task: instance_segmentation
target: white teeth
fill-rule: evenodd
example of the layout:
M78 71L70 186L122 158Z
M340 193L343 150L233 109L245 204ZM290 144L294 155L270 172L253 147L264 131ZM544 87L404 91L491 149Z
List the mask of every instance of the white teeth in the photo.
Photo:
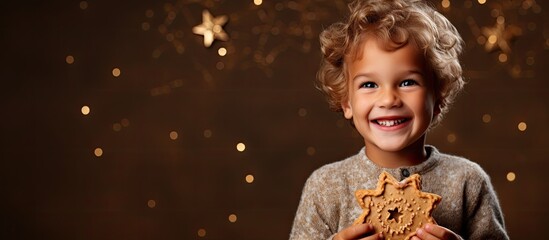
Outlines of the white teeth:
M380 125L389 127L397 125L402 123L403 121L404 123L404 119L400 119L396 120L377 120L377 123Z

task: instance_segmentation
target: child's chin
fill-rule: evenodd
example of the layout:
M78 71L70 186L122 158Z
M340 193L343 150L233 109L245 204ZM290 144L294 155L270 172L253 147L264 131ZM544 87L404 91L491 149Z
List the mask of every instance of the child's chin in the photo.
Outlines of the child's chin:
M380 150L387 152L396 152L400 151L406 147L404 144L386 143L388 144L379 144L378 146Z

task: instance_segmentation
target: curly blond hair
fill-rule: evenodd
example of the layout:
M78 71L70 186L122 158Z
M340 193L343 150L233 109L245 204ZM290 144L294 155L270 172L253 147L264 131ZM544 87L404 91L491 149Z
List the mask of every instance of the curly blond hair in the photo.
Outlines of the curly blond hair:
M347 99L348 92L346 59L356 59L362 43L370 37L375 38L386 44L388 49L397 49L411 42L424 52L424 56L435 75L435 85L436 104L439 112L430 126L436 125L442 118L457 94L463 87L465 83L462 76L462 70L458 57L463 47L463 41L457 30L450 21L425 2L418 0L356 0L349 4L351 14L346 21L332 24L320 34L321 49L323 56L322 62L318 72L316 85L327 97L331 110L342 111L341 103Z

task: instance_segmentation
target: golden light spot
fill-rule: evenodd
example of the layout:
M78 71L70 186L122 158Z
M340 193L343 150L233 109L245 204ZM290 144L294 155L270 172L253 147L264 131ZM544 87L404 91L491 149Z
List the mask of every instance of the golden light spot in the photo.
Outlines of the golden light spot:
M485 123L487 123L491 122L491 115L489 114L484 114L482 117L482 121Z
M528 57L526 60L527 65L530 65L531 66L535 64L535 58L533 57Z
M316 149L313 147L308 147L307 150L307 154L311 156L315 154L316 153Z
M478 3L481 4L485 4L486 2L486 0L478 0Z
M274 62L275 58L276 57L272 54L268 54L265 58L265 62L268 64L270 64Z
M231 223L235 223L237 220L237 216L234 214L230 214L228 218L228 219Z
M495 18L496 18L501 15L500 10L496 8L495 8L491 10L490 15Z
M97 147L94 151L95 156L97 157L101 157L103 155L103 151L102 149L98 147L98 149Z
M449 134L447 137L447 141L451 143L454 143L455 142L457 138L455 134Z
M123 127L127 127L131 124L130 123L128 119L125 118L121 120L121 123Z
M141 25L143 31L148 31L150 28L150 24L147 22L143 22Z
M238 143L236 147L236 148L239 152L243 152L246 148L246 147L244 143Z
M87 1L81 1L79 5L82 10L84 10L88 8L88 4Z
M492 44L495 44L497 41L497 36L495 35L490 35L488 38L488 42Z
M199 229L197 233L199 237L205 237L206 235L206 230L204 229Z
M246 174L245 181L248 183L253 183L254 181L254 176L252 174L248 174L247 176Z
M516 174L514 172L510 172L506 174L508 175L506 176L508 181L511 182L515 180L516 178Z
M147 18L151 18L154 17L154 11L150 9L148 9L147 11L146 9L145 15Z
M185 47L183 45L179 44L178 46L177 44L176 50L178 53L179 54L183 54L185 51Z
M222 47L218 49L218 55L221 56L225 56L227 53L227 49L223 47Z
M120 123L117 123L113 124L113 130L117 132L121 130L122 129L122 125Z
M503 53L500 53L498 57L498 60L503 63L506 62L507 62L508 58L507 54Z
M519 132L520 131L525 131L527 128L527 124L524 122L520 122L518 125Z
M155 51L154 49L151 55L153 58L158 58L162 55L163 51L164 50L159 49L155 49Z
M212 135L212 131L208 129L205 129L203 134L205 138L210 138Z
M218 62L216 63L216 67L219 71L220 70L224 69L225 65L223 62Z
M147 205L149 208L155 208L156 206L156 201L151 199L152 200L148 200Z
M87 106L83 106L81 109L81 113L84 115L88 115L90 113L91 109Z
M258 6L262 4L262 0L254 0L254 2L253 0L254 4Z
M73 64L75 60L73 56L69 55L65 58L67 64Z
M527 9L531 7L533 3L531 1L527 0L528 1L524 1L522 4L523 9Z
M307 109L303 108L300 108L298 111L298 115L302 117L305 117L307 114Z
M170 33L166 35L166 39L168 42L172 42L175 38L174 34Z
M487 40L486 37L482 36L479 36L477 39L477 43L481 45L484 45L485 44Z
M175 140L178 138L178 133L175 131L171 131L169 135L170 137L170 139Z
M172 21L176 18L177 14L175 11L170 11L168 14L167 19L171 21Z
M450 6L450 1L448 0L442 0L441 4L443 8L449 8Z
M504 24L505 22L505 18L502 16L498 16L496 20L498 24Z
M537 14L539 14L541 12L542 8L541 9L540 5L536 4L532 6L532 11Z
M519 66L521 65L516 64L518 65L516 65L511 68L511 72L514 77L519 77L522 71L521 67Z
M113 76L115 77L119 77L121 74L121 70L118 68L113 68L112 73Z

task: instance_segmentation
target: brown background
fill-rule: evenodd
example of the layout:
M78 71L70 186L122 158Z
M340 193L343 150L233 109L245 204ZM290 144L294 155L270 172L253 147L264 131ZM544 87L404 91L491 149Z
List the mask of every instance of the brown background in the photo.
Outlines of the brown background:
M304 181L315 168L356 153L361 147L361 139L340 115L329 111L322 95L315 90L312 83L319 63L318 34L322 28L342 18L347 12L345 1L267 1L256 7L251 0L185 1L100 1L68 1L1 3L1 67L2 93L0 190L1 198L0 238L5 239L287 239ZM451 1L450 8L444 9L439 1L432 1L459 29L468 44L462 59L468 84L443 123L429 134L428 142L445 152L465 156L480 164L488 173L499 196L510 236L515 239L532 239L544 236L548 213L546 179L548 168L548 89L547 85L549 37L546 2L490 0L482 5L475 1ZM497 15L504 16L508 34L513 25L523 32L510 43L511 52L506 52L507 61L499 61L501 49L485 50L480 29L495 26ZM192 34L192 27L200 24L202 9L209 9L214 16L229 15L230 21L223 27L231 37L227 42L216 41L210 49L203 46L201 36ZM90 106L91 114L82 115L81 106ZM246 144L245 152L235 150L238 142ZM223 46L229 53L222 57L216 51ZM99 147L104 151L102 156L96 157L93 150ZM120 68L121 76L113 77L112 68ZM525 131L518 131L520 121L528 124ZM514 181L507 181L509 171L517 174ZM255 176L252 184L244 181L247 174ZM230 213L238 217L234 224L228 220ZM172 131L179 133L176 140L169 139ZM489 123L482 120L485 113L491 116ZM65 59L74 56L74 63L68 64Z

